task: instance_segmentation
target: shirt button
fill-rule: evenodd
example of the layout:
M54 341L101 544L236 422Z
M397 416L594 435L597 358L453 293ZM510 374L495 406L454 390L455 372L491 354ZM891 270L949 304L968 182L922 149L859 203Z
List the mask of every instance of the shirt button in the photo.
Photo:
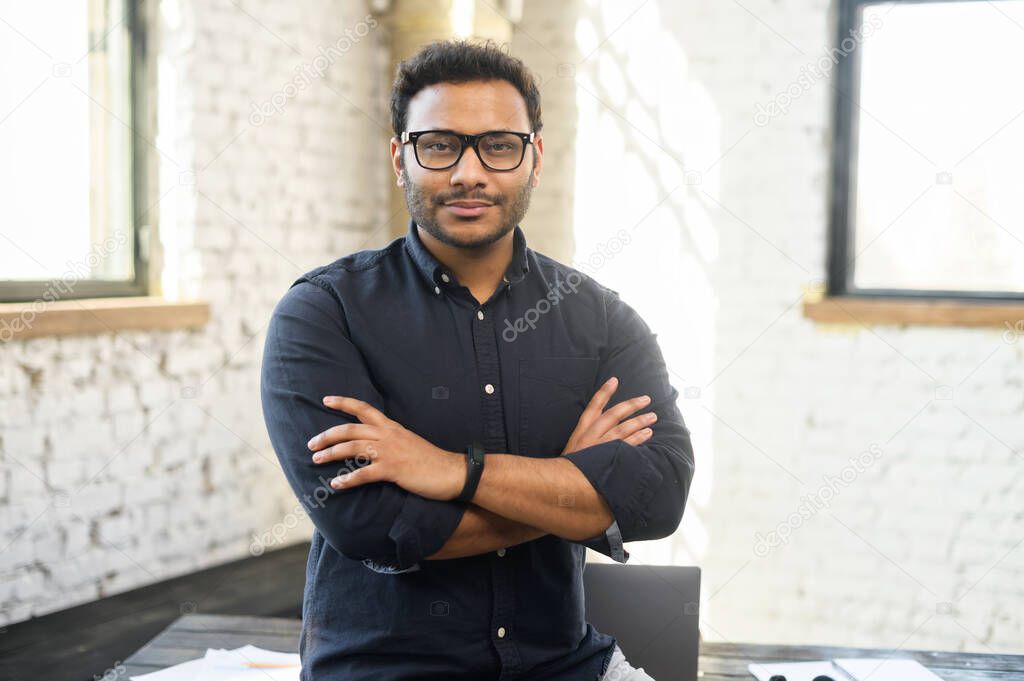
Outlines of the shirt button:
M488 394L493 394L495 389L493 385L491 384L486 384L484 387L485 392Z
M477 313L478 319L483 320L484 318L484 314L482 311L478 311Z
M497 550L497 554L499 557L503 557L505 554L506 550L504 548L500 548L502 549Z
M442 273L441 277L444 282L447 283L451 280L450 279L448 275L444 273Z
M441 292L440 288L436 286L435 286L434 290L436 294L440 294Z
M499 638L504 638L506 631L504 627L499 627L497 631L497 634Z

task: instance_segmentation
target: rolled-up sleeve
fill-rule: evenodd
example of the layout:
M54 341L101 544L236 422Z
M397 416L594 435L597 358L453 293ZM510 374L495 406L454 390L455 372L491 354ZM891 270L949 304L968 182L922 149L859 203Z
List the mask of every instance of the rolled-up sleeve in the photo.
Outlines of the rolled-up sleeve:
M587 540L574 541L571 543L577 543L583 545L607 556L620 563L624 563L628 562L630 555L623 545L623 540L617 521L613 519L612 523L609 526L603 533Z
M608 504L613 515L613 523L603 535L581 542L621 562L628 560L628 554L622 547L622 542L659 539L673 534L681 521L694 471L694 456L689 431L677 406L678 392L671 383L657 337L639 315L612 290L606 293L606 306L608 337L601 358L598 385L615 375L620 383L608 406L644 394L651 396L651 403L639 413L653 411L658 417L652 426L653 435L641 445L631 445L619 440L596 444L564 455L578 467Z
M439 550L457 528L467 505L461 502L432 500L409 492L391 482L376 482L336 491L329 484L333 477L357 465L353 460L314 465L307 441L314 435L338 424L357 422L356 417L323 406L322 396L333 394L359 398L384 411L383 400L357 347L351 342L340 298L329 288L309 280L301 280L292 285L275 308L268 326L261 373L262 408L269 437L291 488L327 543L345 556L403 570L414 569L419 561Z

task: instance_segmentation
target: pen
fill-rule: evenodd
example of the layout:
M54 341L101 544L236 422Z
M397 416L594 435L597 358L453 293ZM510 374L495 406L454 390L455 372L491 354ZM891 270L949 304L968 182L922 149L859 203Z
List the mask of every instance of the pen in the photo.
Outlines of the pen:
M288 668L301 666L296 664L270 663L246 662L243 666L251 668Z

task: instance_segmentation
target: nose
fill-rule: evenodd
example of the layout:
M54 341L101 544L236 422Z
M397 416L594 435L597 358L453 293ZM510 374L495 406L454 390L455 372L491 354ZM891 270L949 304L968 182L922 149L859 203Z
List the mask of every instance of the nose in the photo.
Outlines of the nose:
M482 164L475 150L471 147L467 147L459 161L451 170L450 185L455 186L460 186L472 189L486 186L488 182L488 171Z

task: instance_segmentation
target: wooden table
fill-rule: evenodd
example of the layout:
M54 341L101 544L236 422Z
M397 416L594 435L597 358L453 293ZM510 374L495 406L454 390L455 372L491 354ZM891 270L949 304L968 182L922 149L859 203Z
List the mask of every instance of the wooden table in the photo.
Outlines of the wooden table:
M704 642L698 664L703 681L736 681L753 679L746 669L750 662L817 660L844 657L887 657L915 659L946 681L1024 681L1024 656L921 651L865 649L836 647L735 644ZM191 614L183 616L124 662L124 671L116 678L126 681L129 676L146 673L203 656L207 648L235 648L250 644L260 647L285 652L296 652L301 623L294 619Z

